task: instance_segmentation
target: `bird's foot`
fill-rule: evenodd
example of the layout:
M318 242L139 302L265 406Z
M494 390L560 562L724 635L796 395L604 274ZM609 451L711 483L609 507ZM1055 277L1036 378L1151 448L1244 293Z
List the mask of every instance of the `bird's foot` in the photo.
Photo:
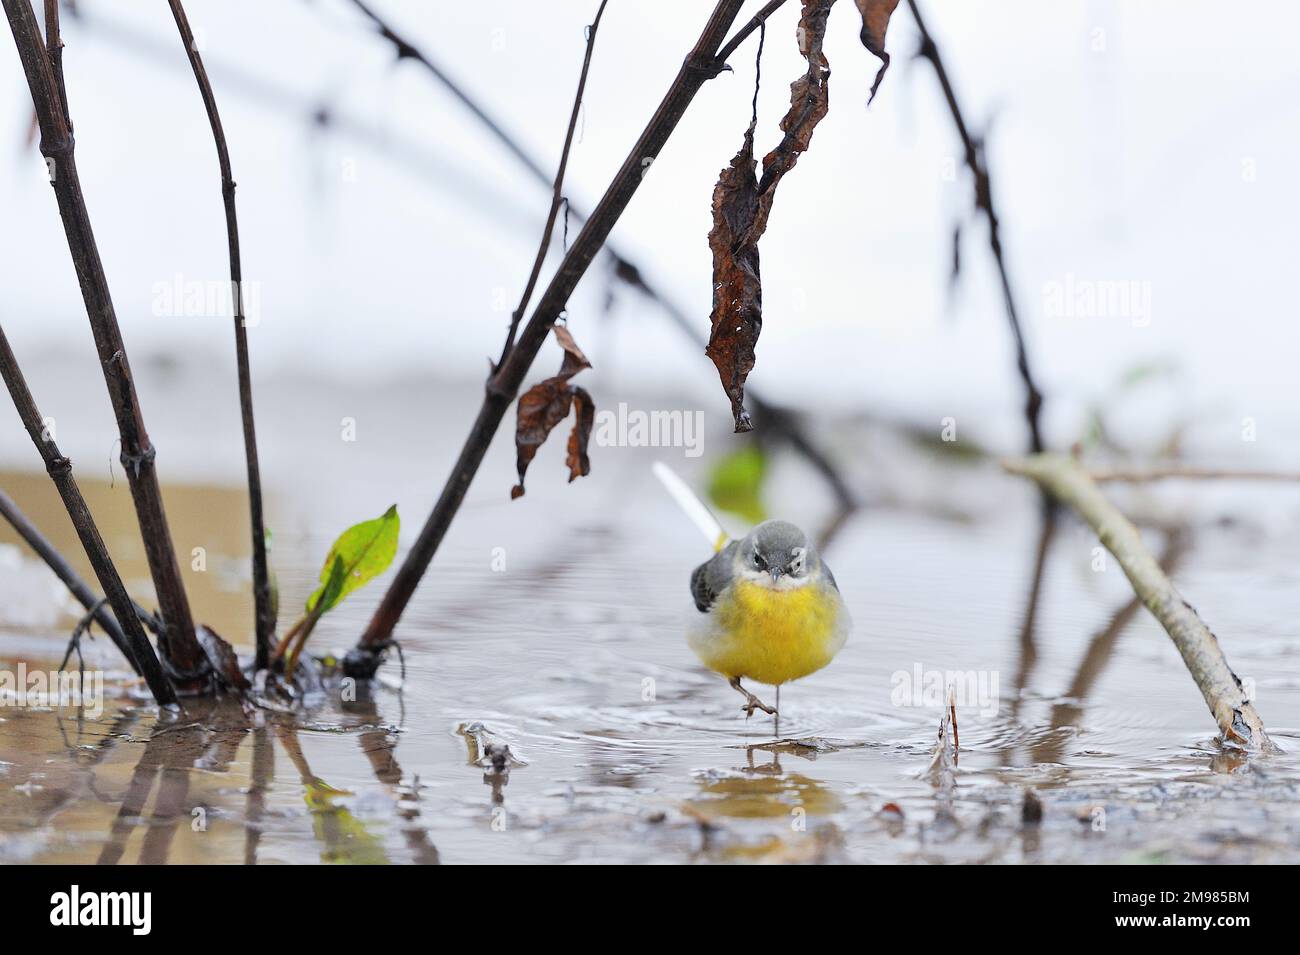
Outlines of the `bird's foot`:
M770 715L778 716L778 710L764 703L741 685L739 676L729 680L729 684L746 698L746 702L741 707L746 713L747 718L752 717L754 710L758 709Z

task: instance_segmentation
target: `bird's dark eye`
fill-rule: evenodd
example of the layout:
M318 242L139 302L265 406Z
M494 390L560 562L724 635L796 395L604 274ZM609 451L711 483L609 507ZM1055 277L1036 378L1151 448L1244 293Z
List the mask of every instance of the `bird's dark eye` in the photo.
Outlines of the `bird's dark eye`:
M762 570L767 570L767 562L761 555L755 554L754 559L754 564L757 569Z

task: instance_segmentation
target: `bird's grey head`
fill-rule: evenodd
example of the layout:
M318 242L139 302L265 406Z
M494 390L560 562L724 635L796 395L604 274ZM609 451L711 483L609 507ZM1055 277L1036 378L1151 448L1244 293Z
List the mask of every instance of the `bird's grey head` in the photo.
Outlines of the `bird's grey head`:
M767 585L785 588L801 586L809 581L809 577L818 565L816 556L803 531L795 525L781 520L769 520L755 527L748 536L741 541L737 556L740 572L746 577Z

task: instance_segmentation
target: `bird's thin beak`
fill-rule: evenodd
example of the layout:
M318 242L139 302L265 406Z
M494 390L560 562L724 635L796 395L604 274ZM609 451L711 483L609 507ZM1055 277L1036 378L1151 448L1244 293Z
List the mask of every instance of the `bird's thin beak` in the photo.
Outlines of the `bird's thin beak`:
M773 583L776 584L783 573L783 569L779 566L775 566L770 569L770 571Z

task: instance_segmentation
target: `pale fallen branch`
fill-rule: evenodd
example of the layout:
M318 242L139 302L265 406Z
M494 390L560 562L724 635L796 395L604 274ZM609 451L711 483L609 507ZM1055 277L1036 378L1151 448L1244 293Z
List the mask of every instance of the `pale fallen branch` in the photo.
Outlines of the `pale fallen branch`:
M1046 492L1084 519L1119 563L1138 597L1166 630L1200 690L1226 742L1257 750L1269 750L1274 748L1253 705L1226 660L1216 637L1173 585L1142 542L1135 526L1104 496L1088 473L1072 458L1054 453L1002 461L1005 471L1035 480Z
M1087 474L1096 482L1146 483L1161 480L1187 479L1192 480L1260 481L1277 482L1300 482L1300 472L1251 469L1231 469L1170 465L1145 468L1111 468L1089 469Z

